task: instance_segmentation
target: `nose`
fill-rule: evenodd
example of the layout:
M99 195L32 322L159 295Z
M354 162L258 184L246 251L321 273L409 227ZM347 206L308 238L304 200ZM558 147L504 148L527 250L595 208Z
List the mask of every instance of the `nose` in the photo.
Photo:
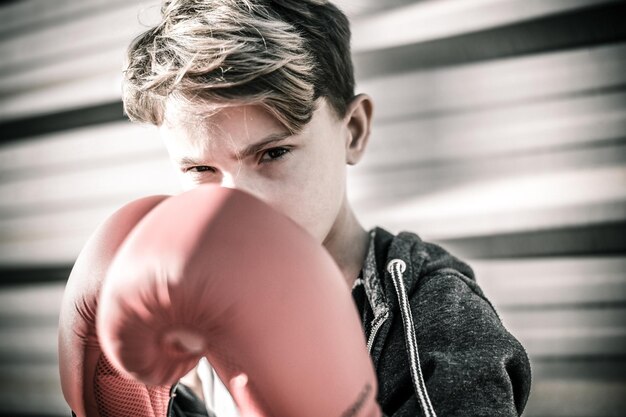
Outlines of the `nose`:
M233 189L237 188L234 175L230 173L223 173L221 179L220 186Z
M258 188L255 184L253 179L248 177L242 172L237 172L235 173L223 173L221 178L220 185L226 188L237 189L248 193L262 200L262 196Z

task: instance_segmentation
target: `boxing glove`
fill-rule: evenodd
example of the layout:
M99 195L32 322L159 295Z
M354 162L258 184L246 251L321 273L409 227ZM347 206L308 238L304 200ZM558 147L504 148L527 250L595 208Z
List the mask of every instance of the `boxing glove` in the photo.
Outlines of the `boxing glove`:
M102 353L98 342L95 328L99 294L108 269L115 253L131 229L149 212L166 198L165 196L154 196L135 201L118 210L96 230L80 253L69 277L64 294L59 320L58 341L59 367L62 391L67 402L77 417L165 417L170 395L170 386L149 387L117 372Z
M325 249L297 224L245 192L205 184L165 201L145 216L144 220L132 231L115 256L103 287L97 320L98 335L104 351L116 367L149 385L172 384L189 371L205 355L233 396L244 417L375 417L381 414L376 401L377 383L357 313L348 288L339 269Z

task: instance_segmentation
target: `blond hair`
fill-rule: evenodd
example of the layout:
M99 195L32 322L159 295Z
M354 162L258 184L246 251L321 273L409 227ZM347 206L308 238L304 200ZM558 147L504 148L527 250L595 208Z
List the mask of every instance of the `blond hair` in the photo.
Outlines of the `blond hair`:
M342 12L329 2L322 0L173 0L164 2L161 9L162 17L160 24L140 35L129 47L123 85L124 110L131 120L159 125L163 123L167 100L176 100L185 105L216 108L244 104L260 104L292 132L297 132L310 120L317 98L326 97L338 116L342 116L354 94L354 78L349 46L350 32L348 20Z

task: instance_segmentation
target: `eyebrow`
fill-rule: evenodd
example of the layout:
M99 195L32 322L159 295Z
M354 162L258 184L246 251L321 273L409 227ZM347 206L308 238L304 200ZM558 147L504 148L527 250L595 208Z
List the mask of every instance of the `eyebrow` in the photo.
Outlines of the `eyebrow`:
M272 134L268 136L259 142L248 146L244 150L239 153L241 159L246 158L256 153L269 144L281 141L291 136L291 134L287 131L283 132Z
M291 136L291 133L287 132L281 132L279 133L271 134L260 141L254 144L248 146L238 153L240 159L244 159L256 153L269 144L281 141ZM187 157L183 157L175 161L180 165L201 165L204 163L202 161ZM236 158L237 156L233 157Z

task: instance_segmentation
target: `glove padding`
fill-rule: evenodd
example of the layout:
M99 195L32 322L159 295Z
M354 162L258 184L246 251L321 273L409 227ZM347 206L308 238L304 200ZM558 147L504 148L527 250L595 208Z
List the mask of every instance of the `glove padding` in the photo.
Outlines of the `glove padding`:
M101 287L112 259L119 247L130 231L146 214L167 197L163 196L153 196L134 201L117 211L96 230L82 250L73 268L66 286L61 308L58 333L58 348L61 385L65 399L77 417L162 417L166 415L170 393L170 386L161 386L149 387L119 373L102 353L96 334L96 315Z
M152 210L130 234L116 255L105 282L98 311L98 334L104 351L115 366L149 385L171 385L195 366L201 356L206 356L233 396L243 416L304 417L380 417L380 410L375 400L377 385L358 316L347 285L333 260L320 244L294 222L244 192L204 184L193 190L168 199Z

